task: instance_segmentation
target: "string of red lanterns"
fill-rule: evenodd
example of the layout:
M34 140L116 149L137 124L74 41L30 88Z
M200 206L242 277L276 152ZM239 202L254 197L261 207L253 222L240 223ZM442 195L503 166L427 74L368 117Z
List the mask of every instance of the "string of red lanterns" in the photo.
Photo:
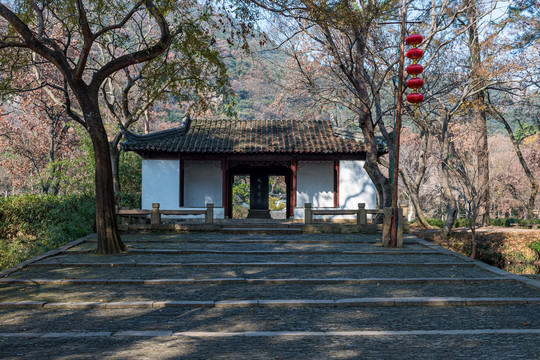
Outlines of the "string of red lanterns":
M420 88L424 85L424 81L417 76L423 72L423 66L416 63L423 55L423 51L417 47L423 40L422 36L418 34L411 34L406 39L406 44L414 46L405 53L406 57L412 60L414 63L410 65L406 68L407 74L414 76L406 82L407 87L413 89L413 93L407 95L407 101L415 105L415 109L424 99L423 94L419 93L418 90Z

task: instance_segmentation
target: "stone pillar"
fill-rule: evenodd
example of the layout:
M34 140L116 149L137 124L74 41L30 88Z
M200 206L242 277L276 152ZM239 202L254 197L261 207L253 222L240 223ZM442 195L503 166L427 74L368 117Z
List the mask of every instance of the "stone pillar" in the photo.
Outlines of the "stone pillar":
M357 219L357 225L367 225L367 219L366 208L365 210L366 204L364 203L360 203L358 204Z
M305 212L304 217L304 221L306 225L311 224L313 223L312 206L312 204L310 203L306 203L304 204Z
M205 223L208 224L213 224L214 222L214 204L212 203L207 203L207 208L205 216Z

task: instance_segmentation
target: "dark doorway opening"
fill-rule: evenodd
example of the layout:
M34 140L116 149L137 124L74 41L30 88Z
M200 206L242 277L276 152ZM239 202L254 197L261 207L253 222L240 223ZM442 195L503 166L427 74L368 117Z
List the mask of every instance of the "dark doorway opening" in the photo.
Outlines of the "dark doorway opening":
M291 213L291 203L290 199L292 172L290 168L282 165L259 166L243 165L238 165L228 169L227 174L227 196L228 202L226 212L232 218L271 218L271 211L280 210L279 218L289 218Z

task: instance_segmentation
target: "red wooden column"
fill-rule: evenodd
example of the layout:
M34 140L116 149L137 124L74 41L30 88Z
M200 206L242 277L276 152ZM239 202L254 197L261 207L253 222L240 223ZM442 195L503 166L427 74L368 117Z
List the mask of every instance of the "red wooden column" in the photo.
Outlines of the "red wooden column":
M294 158L291 164L292 178L292 184L290 194L290 199L291 199L290 203L291 205L289 210L290 214L289 215L290 217L294 217L294 208L295 208L297 204L297 200L296 196L297 194L297 178L298 162L297 158Z
M335 208L339 208L339 160L334 160L334 190L333 194L334 198L334 206Z
M182 207L184 206L184 161L182 158L178 161L180 162L179 185L180 186L179 191L179 206Z
M228 166L228 162L226 158L222 158L221 160L222 180L222 205L224 209L224 217L227 218L230 216L229 211L228 200L229 202L228 195L228 185L227 176Z

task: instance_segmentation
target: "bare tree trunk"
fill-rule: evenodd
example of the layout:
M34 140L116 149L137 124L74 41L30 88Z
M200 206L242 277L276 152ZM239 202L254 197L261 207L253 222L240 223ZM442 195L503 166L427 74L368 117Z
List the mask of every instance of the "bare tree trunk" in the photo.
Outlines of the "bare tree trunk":
M147 108L144 113L145 116L144 121L144 133L146 134L150 133L150 124L149 111Z
M409 193L410 198L415 209L416 217L421 225L427 229L433 228L427 221L420 205L419 194L419 190L412 183L407 177L405 173L400 169L400 174L401 178L405 185Z
M376 188L379 195L379 203L378 205L381 209L391 205L391 188L389 180L381 171L378 164L378 148L374 133L374 128L370 116L366 113L365 115L360 117L359 124L363 134L366 147L366 161L364 165L364 168L372 180Z
M448 125L449 119L446 115L442 127L441 158L441 184L446 205L446 217L445 224L442 229L441 234L444 239L447 239L455 221L458 213L456 201L450 186L450 172L449 168L450 154L451 147L450 146L450 141L448 131Z
M115 135L113 140L109 142L110 158L112 168L113 184L115 193L121 192L121 185L119 175L120 150L118 147L120 140L122 136L121 131Z
M101 118L97 96L97 91L95 91L95 96L88 95L83 98L79 97L80 104L87 124L87 130L91 138L94 147L95 171L96 211L96 230L98 239L97 254L112 254L122 252L127 249L121 240L116 219L114 191L114 185L109 144L106 131Z
M474 115L475 125L477 132L477 147L478 184L477 188L479 191L478 207L479 205L478 213L479 217L475 220L480 224L484 226L489 225L490 211L490 198L489 155L487 134L486 115L485 110L475 108L473 109ZM478 96L477 101L482 104L482 108L485 108L485 102L483 94L479 93Z
M419 195L420 187L425 175L426 169L426 155L429 142L429 135L425 128L421 128L420 137L421 135L422 143L418 154L419 160L414 184L400 168L400 176L408 191L414 207L418 221L424 228L428 229L433 227L427 222L427 220L420 205Z
M474 224L471 227L471 237L472 235L471 244L471 253L470 257L475 260L478 256L477 244L476 231Z
M540 188L537 180L532 173L527 163L526 162L520 149L519 143L516 139L510 126L505 117L492 106L491 107L492 113L504 126L507 132L512 143L517 156L524 171L530 183L531 188L531 192L529 198L527 206L527 218L531 221L534 217L533 212L535 205L535 201L538 194Z
M487 134L486 109L485 97L483 92L478 92L473 97L472 108L474 127L476 133L477 153L477 162L478 176L476 188L479 190L478 197L479 208L477 221L482 225L489 225L490 198L489 183L489 154ZM467 0L469 29L469 49L471 65L471 77L480 85L482 82L482 66L481 51L478 34L478 27L477 4L476 0Z

